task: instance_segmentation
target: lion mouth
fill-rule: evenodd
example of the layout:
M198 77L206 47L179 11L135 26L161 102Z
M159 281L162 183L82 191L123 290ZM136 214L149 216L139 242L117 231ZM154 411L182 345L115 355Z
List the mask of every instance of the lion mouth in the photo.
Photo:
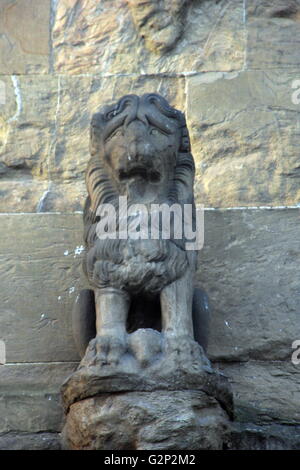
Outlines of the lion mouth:
M156 170L152 169L148 169L143 166L135 166L129 169L123 169L119 170L119 179L120 181L124 181L132 179L142 179L146 181L155 182L159 182L160 180L160 173Z

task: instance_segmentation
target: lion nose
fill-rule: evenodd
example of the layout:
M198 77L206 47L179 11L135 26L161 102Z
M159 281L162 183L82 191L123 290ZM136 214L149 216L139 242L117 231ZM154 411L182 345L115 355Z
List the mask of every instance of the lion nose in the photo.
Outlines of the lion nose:
M148 164L150 158L150 160L151 160L153 153L154 150L150 143L145 138L141 137L133 140L129 143L128 148L128 160L132 161L133 162L138 162L142 164Z
M131 160L136 160L137 152L137 147L136 142L131 142L129 145L128 151L129 151L128 153Z
M129 146L128 151L129 149L129 156L131 160L138 161L140 156L143 155L143 143L135 140L130 143Z

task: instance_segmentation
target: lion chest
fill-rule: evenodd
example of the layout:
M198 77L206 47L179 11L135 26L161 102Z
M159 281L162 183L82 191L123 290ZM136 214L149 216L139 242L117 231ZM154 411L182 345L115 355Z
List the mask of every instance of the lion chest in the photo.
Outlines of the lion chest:
M141 292L156 293L161 291L163 287L182 276L187 268L188 263L186 252L169 240L112 240L108 239L102 240L97 239L93 247L89 249L86 258L86 266L89 279L97 288L114 287L134 293Z

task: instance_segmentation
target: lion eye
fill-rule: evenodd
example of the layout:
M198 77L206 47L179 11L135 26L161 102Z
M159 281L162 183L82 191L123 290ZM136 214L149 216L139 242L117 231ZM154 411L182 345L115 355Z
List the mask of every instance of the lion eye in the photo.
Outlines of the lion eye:
M159 129L154 128L152 130L151 128L150 134L153 135L158 135L162 133L158 130Z

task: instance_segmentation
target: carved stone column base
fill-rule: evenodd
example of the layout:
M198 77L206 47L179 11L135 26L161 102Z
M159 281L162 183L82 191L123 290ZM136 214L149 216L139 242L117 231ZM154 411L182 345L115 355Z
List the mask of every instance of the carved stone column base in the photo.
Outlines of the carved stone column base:
M105 394L95 397L86 399L71 405L63 432L63 445L65 449L108 450L147 450L216 449L222 449L225 441L228 429L228 417L215 398L209 396L204 392L195 390L173 391L160 390L151 392L132 392Z
M221 449L225 440L233 410L232 395L231 389L226 377L213 370L201 347L189 337L173 338L149 329L140 329L128 336L126 350L121 346L118 361L109 361L103 354L103 348L107 346L107 338L98 337L91 341L78 369L62 385L62 398L66 415L66 422L63 432L63 447L70 449L103 449L107 450L148 449Z

